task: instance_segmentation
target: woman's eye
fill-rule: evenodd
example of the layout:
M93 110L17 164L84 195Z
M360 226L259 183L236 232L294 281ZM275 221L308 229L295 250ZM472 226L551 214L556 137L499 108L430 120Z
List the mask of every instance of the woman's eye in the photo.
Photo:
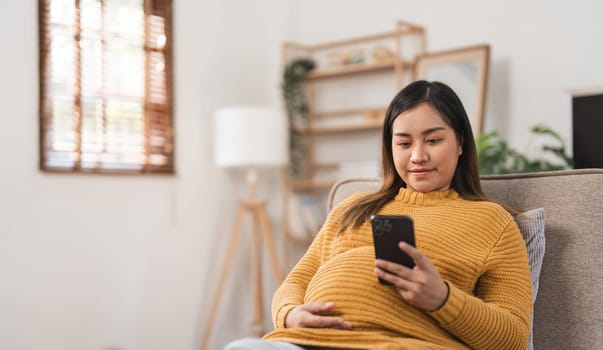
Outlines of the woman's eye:
M398 145L402 147L406 148L410 147L411 143L412 142L398 142Z
M442 141L442 139L438 138L436 139L428 139L426 142L426 143L431 144L436 144Z

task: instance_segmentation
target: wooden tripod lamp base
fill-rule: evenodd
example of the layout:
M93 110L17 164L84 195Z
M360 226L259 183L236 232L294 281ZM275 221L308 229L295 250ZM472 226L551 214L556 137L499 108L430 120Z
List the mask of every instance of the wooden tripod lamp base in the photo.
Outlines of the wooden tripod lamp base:
M266 210L266 203L256 199L255 190L255 174L248 174L248 182L251 194L250 199L239 203L237 216L230 236L226 255L219 276L219 282L212 298L211 307L202 337L200 350L205 350L209 340L227 278L232 266L237 248L240 244L242 230L246 214L250 214L252 219L251 236L251 274L254 287L254 311L252 323L252 329L254 335L261 336L264 332L262 277L262 241L265 242L276 284L278 284L285 278L278 262L276 250Z

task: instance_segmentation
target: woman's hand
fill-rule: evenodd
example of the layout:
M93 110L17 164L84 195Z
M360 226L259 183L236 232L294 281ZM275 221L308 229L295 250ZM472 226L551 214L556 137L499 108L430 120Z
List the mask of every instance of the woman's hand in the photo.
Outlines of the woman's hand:
M285 320L285 327L288 328L302 327L307 328L327 328L350 329L352 328L351 322L344 321L343 317L324 315L334 311L335 304L332 302L312 302L297 306L288 313Z
M431 261L414 247L404 242L399 242L399 248L414 260L415 265L412 269L396 263L379 259L376 262L375 274L379 277L393 284L402 298L415 307L428 311L434 311L443 305L447 298L449 293L448 286L442 279L438 271Z

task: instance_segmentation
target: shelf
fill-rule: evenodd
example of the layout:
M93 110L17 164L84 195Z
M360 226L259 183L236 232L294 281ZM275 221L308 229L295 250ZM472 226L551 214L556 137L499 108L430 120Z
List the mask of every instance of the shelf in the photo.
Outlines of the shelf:
M381 128L383 124L383 120L377 120L375 121L368 121L361 124L340 125L326 126L317 126L308 128L298 129L299 132L303 134L315 134L325 134L342 133L358 131L362 131L377 130Z
M361 64L349 64L341 67L322 69L316 69L309 72L306 77L307 80L316 80L333 77L357 74L382 71L383 70L393 70L398 63L406 67L412 67L415 65L411 62L393 61L386 61L384 62Z
M322 190L331 188L335 184L336 180L324 180L302 179L304 180L296 179L290 179L289 182L290 188L293 190L303 191L304 190Z
M368 113L381 113L383 116L387 110L387 106L382 107L378 107L358 108L338 110L325 111L317 112L310 112L308 115L310 119L321 119L337 117L355 115L365 115Z
M320 119L334 117L363 114L368 109L364 108L354 108L356 109L335 110L331 111L315 112L310 112L308 115L310 119Z
M340 165L336 163L314 163L309 165L310 167L311 168L317 170L327 170L338 169Z

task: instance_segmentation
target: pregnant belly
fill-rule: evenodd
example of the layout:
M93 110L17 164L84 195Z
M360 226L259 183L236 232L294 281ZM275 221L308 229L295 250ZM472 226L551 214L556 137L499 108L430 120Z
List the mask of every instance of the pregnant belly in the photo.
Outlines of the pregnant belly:
M398 323L397 319L409 311L406 302L402 300L393 287L380 285L374 271L374 251L371 245L352 249L344 253L337 255L321 266L308 285L305 296L305 302L319 301L335 303L335 314L341 315L344 319L352 323L355 328L373 328L386 329Z

